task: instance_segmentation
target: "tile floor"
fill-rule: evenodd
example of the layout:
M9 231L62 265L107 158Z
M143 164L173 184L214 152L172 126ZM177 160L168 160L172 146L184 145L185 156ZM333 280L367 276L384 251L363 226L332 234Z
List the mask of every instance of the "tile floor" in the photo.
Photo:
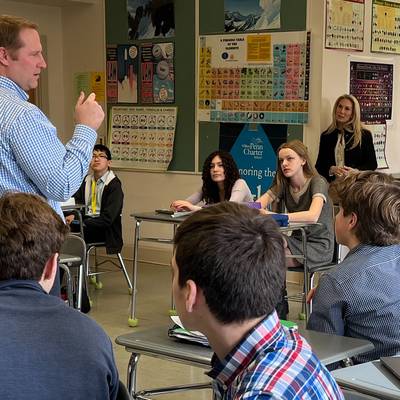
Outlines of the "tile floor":
M118 272L101 275L103 286L102 290L97 290L90 284L90 293L93 304L89 315L101 325L109 335L114 344L114 353L121 380L126 384L127 367L130 355L123 347L115 344L114 340L119 335L141 330L155 326L165 325L167 327L170 323L168 312L171 300L171 276L169 267L140 263L138 274L137 315L139 319L139 326L134 328L128 326L128 321L130 298L125 280L122 274ZM139 389L208 381L209 379L200 368L188 366L150 357L142 356L140 360L137 378L137 388ZM161 396L160 399L175 399L200 400L211 399L211 390L202 390ZM296 321L301 304L291 303L290 319ZM298 287L290 287L290 291L298 291ZM132 264L128 261L126 265L129 271Z

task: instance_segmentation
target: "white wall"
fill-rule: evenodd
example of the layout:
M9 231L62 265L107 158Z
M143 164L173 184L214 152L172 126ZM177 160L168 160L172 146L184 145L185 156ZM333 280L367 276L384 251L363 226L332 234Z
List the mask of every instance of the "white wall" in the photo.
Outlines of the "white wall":
M64 107L64 78L62 36L62 24L61 9L57 7L12 1L0 0L0 13L5 14L21 16L33 21L39 25L41 35L46 35L47 45L48 82L49 98L49 115L52 121L62 132L65 128Z
M399 107L398 84L400 77L400 71L399 67L400 55L388 55L380 53L370 53L372 0L365 0L364 31L364 52L352 52L340 50L325 49L323 33L326 9L323 1L308 0L311 9L310 24L313 34L313 39L317 38L319 47L313 47L313 57L318 57L322 64L322 72L321 77L316 69L311 72L312 87L318 82L320 93L319 98L316 92L311 99L312 104L311 125L306 127L305 141L311 148L311 152L315 158L318 150L316 137L327 128L331 121L331 113L334 102L342 93L349 93L349 57L369 62L384 62L394 63L393 108L392 112L393 118L388 127L386 151L387 161L390 168L384 171L390 173L400 172L400 159L397 155L400 144L400 135L398 135L399 122Z

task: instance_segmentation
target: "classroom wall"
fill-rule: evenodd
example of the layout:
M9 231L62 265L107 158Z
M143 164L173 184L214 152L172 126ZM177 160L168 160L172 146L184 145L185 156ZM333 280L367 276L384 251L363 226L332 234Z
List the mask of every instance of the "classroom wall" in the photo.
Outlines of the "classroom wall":
M312 99L312 103L318 111L319 116L319 120L313 125L314 129L311 133L306 127L306 141L312 148L312 153L316 156L318 150L317 141L314 141L318 130L318 121L319 123L319 132L323 131L327 128L331 121L332 108L335 101L341 94L349 92L349 57L356 58L360 61L373 62L394 63L393 96L393 119L388 126L386 150L387 161L390 169L382 170L389 173L398 173L400 170L400 160L397 154L400 147L400 136L398 133L400 121L398 88L399 90L400 71L399 66L400 56L391 54L371 53L370 48L372 0L365 0L364 31L364 35L365 39L363 52L350 52L338 50L324 49L323 31L326 11L324 4L321 8L317 3L326 3L324 2L313 2L312 7L314 11L312 23L313 37L316 36L321 39L320 48L320 55L322 66L322 70L321 79L318 83L320 87L320 96ZM313 84L317 83L313 75L312 80ZM322 25L318 28L318 18Z
M73 84L73 73L79 72L104 69L105 51L104 0L97 0L91 5L63 0L58 2L58 7L40 4L44 2L52 4L50 0L30 0L29 5L22 2L0 0L1 13L9 13L27 17L39 22L42 33L46 34L48 43L50 117L59 129L59 136L65 141L71 136L73 125L73 107L75 103ZM315 160L317 154L320 134L329 123L332 104L338 95L348 91L347 53L343 51L336 51L324 49L323 33L325 17L325 1L307 0L307 27L312 31L312 39L310 97L310 121L304 128L304 140ZM193 173L164 173L117 170L125 192L125 204L123 213L124 253L128 257L132 255L133 223L130 214L168 206L172 200L185 197L199 187L201 182L200 175ZM388 159L392 172L400 172L400 166L394 155L400 139L395 133L398 125L398 117L395 112L394 124L390 129L388 141L389 152ZM167 262L171 253L163 247L143 243L141 257L147 260ZM171 232L167 226L156 224L145 224L142 231L146 235L167 235ZM395 68L394 112L399 101L396 93L399 68ZM366 0L366 21L370 21L369 9L371 5L371 0ZM369 56L369 40L365 44L365 51L360 55ZM365 24L365 37L369 37L370 23ZM389 56L373 55L377 57L394 59ZM99 134L105 134L104 125Z
M46 35L47 47L47 62L48 66L47 70L48 80L48 97L53 100L49 102L49 114L53 123L62 130L64 129L65 118L64 107L64 65L62 39L63 35L62 30L62 22L61 9L57 7L39 4L33 4L30 2L10 1L0 0L0 13L14 15L22 16L31 20L39 24L41 35Z

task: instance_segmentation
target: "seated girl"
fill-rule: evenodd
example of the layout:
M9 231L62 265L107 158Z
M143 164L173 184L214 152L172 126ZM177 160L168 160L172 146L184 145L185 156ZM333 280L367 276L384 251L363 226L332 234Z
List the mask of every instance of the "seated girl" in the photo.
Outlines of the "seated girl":
M307 262L309 268L326 264L332 261L334 247L333 214L332 202L328 196L328 185L325 179L319 175L312 165L305 145L300 140L294 140L283 144L278 149L278 162L276 174L271 188L257 200L261 203L261 212L270 213L264 209L273 204L277 204L279 213L287 213L290 222L296 222L319 223L305 228L307 240ZM287 255L303 254L301 233L295 230L291 236L285 236ZM287 267L294 267L302 265L302 260L288 257L287 262Z
M244 180L240 178L239 171L235 162L231 154L225 151L219 150L210 154L205 161L203 167L202 176L203 184L200 190L190 196L185 200L176 200L172 202L170 207L176 211L194 211L200 209L201 205L214 204L223 201L246 202L253 202L253 197L248 186Z

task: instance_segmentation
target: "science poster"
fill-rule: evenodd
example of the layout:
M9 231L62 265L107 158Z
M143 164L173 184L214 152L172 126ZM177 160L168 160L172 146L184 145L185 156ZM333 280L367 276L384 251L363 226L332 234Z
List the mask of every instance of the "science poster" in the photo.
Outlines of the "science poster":
M386 150L387 128L387 124L377 124L375 125L366 125L366 127L372 134L376 157L378 166L376 167L379 169L385 169L389 168L386 157Z
M308 122L309 79L310 63L310 36L305 32L277 32L277 33L217 35L201 36L199 50L199 81L198 115L199 121L228 122L241 122L303 124Z
M162 104L174 103L175 99L175 87L174 64L174 45L171 41L167 43L148 43L141 45L141 102L147 104L151 103Z
M225 16L225 20L224 24L225 28L225 32L240 32L257 30L278 29L281 27L280 20L281 0L225 0L224 4Z
M78 98L82 90L87 96L91 93L95 93L96 97L96 101L102 102L105 100L104 83L104 72L96 71L98 72L88 72L76 73L74 77L75 85L76 98Z
M368 124L384 124L392 118L393 75L393 64L376 63L368 62L350 61L350 94L354 95L359 100L361 111L361 121Z
M137 103L138 99L137 90L138 62L138 50L137 46L131 45L117 45L117 58L118 62L117 65L118 87L118 103Z
M128 26L128 37L130 40L134 40L158 38L173 37L175 33L174 4L174 0L127 0Z
M240 176L245 180L249 187L255 200L266 192L271 185L276 172L276 152L279 146L287 140L287 125L257 124L225 123L220 123L220 149L225 150L230 152L238 165Z
M326 5L325 45L326 48L363 51L364 43L364 11L365 7L364 0L327 0Z
M113 155L113 167L119 167L163 171L167 170L173 155L174 138L176 126L177 107L127 107L113 106L110 111L108 141L109 147Z
M372 5L372 16L371 39L371 51L385 53L400 54L400 4L397 2L385 0L373 0Z

